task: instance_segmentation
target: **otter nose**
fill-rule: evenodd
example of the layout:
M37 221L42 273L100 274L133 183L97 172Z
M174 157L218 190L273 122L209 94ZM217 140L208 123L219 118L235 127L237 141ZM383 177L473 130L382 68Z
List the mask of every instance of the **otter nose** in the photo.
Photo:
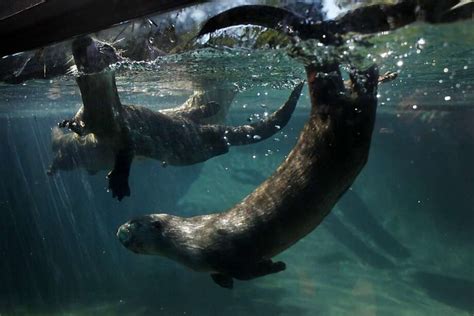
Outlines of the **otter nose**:
M126 247L128 246L131 240L132 236L132 235L130 231L130 224L126 223L119 227L119 228L116 235L122 244Z

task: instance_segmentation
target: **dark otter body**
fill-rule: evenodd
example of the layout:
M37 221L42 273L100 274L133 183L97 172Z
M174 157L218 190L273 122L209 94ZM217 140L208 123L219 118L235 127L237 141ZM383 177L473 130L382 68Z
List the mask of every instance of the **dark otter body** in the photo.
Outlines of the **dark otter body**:
M52 147L54 154L54 158L48 173L52 174L60 170L70 170L79 168L83 168L91 174L94 174L101 170L111 170L114 166L116 149L113 145L113 137L97 137L94 133L89 133L83 136L76 133L65 133L58 128L54 128L52 134ZM185 117L201 124L217 124L223 122L225 118L227 110L233 98L234 92L227 89L217 89L217 91L203 90L195 92L182 106L170 109L160 110L164 117L173 116L179 119ZM83 109L81 109L76 116L77 121L82 121L82 117ZM158 159L165 158L156 154L154 158L144 153L142 157L146 157ZM126 105L121 105L132 112L135 107ZM218 105L207 100L215 99L222 103ZM142 108L143 111L151 111L146 108ZM217 111L216 115L208 116ZM136 156L140 157L140 153L136 153ZM146 151L142 148L141 153Z
M201 106L184 107L164 112L156 112L140 106L122 105L117 92L114 72L102 70L108 66L113 51L108 46L87 37L73 41L73 53L78 69L87 73L77 78L84 105L72 120L63 121L60 126L69 128L81 137L94 134L83 142L89 146L98 146L102 149L97 152L105 153L107 161L113 152L114 160L113 170L108 175L110 188L114 197L120 200L125 196L130 195L128 180L131 164L134 156L145 156L172 165L187 165L205 161L213 157L228 152L229 146L255 143L270 137L287 124L296 105L302 88L302 83L296 87L286 103L266 119L256 123L235 127L209 123L205 120L215 115L219 110L219 105L213 101ZM67 141L76 141L75 137L69 137Z
M419 21L435 24L456 22L460 20L473 19L474 11L474 5L473 1L451 0L440 1L424 0L401 0L393 4L378 4L362 6L353 10L334 20L315 20L281 8L263 5L246 5L233 8L220 13L206 21L198 35L206 34L227 27L246 24L257 25L280 30L288 34L297 34L302 40L315 39L326 45L342 45L346 42L342 36L351 32L356 32L362 34L368 34L394 30Z
M317 67L312 65L307 67L308 82L312 106L310 117L303 130L295 147L274 174L241 202L225 212L188 218L159 214L149 215L137 218L121 226L117 234L124 246L137 253L162 255L178 261L198 271L210 271L215 282L224 287L232 287L232 278L245 280L284 270L286 265L281 262L272 263L271 258L291 246L318 226L341 196L352 183L367 161L376 112L378 75L377 67L373 67L365 72L352 71L351 76L351 86L345 89L337 63L327 66Z

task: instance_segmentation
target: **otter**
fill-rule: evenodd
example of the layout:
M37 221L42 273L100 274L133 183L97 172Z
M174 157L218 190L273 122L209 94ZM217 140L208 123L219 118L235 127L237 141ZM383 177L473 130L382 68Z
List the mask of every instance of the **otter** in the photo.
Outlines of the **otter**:
M410 24L421 21L432 24L440 24L472 19L474 12L474 5L473 1L453 0L440 1L422 0L400 0L393 4L379 4L367 5L356 8L333 20L325 20L315 19L281 8L264 5L243 5L222 12L212 17L205 22L198 34L200 36L227 27L247 24L256 25L279 30L290 35L297 35L301 40L316 39L326 45L345 45L344 35L353 32L361 34L370 34L395 30Z
M287 249L316 228L329 213L338 200L350 186L367 162L376 112L378 83L386 81L390 74L379 78L378 69L375 65L363 71L352 68L349 82L345 85L342 79L339 63L335 62L324 65L309 64L306 68L311 104L310 118L305 125L295 146L286 159L271 176L238 204L224 212L191 217L182 217L165 214L154 214L137 217L119 227L117 237L124 246L135 253L164 256L181 263L196 271L210 272L214 282L225 288L233 288L233 279L247 280L285 270L286 264L280 261L274 262L271 258Z
M82 74L76 80L81 92L83 105L73 118L59 123L59 127L67 127L77 135L61 135L55 130L56 139L61 139L53 143L53 147L61 150L57 156L57 163L51 166L50 174L59 168L72 168L75 161L64 159L64 152L80 153L80 156L86 156L90 148L91 157L84 157L86 163L98 155L98 167L102 168L112 160L113 168L108 174L109 186L113 196L120 200L130 195L128 179L132 161L135 156L152 158L170 165L189 165L205 161L213 157L227 153L230 146L253 144L270 137L286 125L295 109L303 84L297 85L284 105L263 120L251 124L239 126L228 126L220 124L210 124L205 120L215 115L221 107L212 101L200 106L187 106L163 112L156 112L138 105L122 105L117 92L114 72L106 70L114 54L109 46L87 36L76 39L72 46L74 59L78 69Z

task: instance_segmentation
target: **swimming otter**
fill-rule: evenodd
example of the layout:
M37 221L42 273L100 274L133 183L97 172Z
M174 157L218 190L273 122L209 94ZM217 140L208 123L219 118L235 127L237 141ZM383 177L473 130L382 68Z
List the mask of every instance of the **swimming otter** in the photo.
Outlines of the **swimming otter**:
M296 105L302 88L302 84L296 86L286 103L262 121L237 127L217 124L207 124L206 119L215 115L219 110L220 106L213 101L201 106L189 106L163 112L155 112L145 107L133 105L122 105L117 92L114 73L104 70L109 64L112 51L103 43L96 41L89 37L81 37L73 42L73 55L79 71L86 73L76 78L81 91L83 106L72 119L61 122L59 127L67 127L78 135L61 138L64 142L57 142L52 146L63 151L80 152L86 156L85 148L92 148L91 154L100 156L100 160L108 165L113 155L113 169L108 175L110 191L119 201L130 194L128 179L133 156L149 157L170 165L188 165L198 163L228 152L230 146L252 144L270 137L287 124ZM74 161L64 160L63 154L59 153L57 166L67 169L74 165ZM50 174L56 170L53 163ZM60 136L56 131L56 136Z
M263 5L246 5L235 7L220 13L207 20L202 27L198 35L199 36L227 27L247 24L256 25L279 30L291 35L297 34L301 40L316 39L326 45L342 45L346 42L342 36L352 32L363 34L369 34L394 30L410 24L421 21L433 24L449 23L473 18L474 10L474 5L473 1L453 0L438 1L426 0L400 0L393 4L381 4L365 5L350 11L334 20L314 20L305 16L281 8Z
M377 66L373 66L365 71L351 70L349 86L344 85L338 63L319 66L311 65L306 67L312 109L309 120L304 127L294 148L272 176L264 182L238 204L224 212L186 218L164 214L155 214L138 217L124 224L118 229L117 236L125 247L136 253L164 256L177 261L197 271L211 272L212 279L222 287L233 288L233 278L246 280L285 270L284 262L274 262L270 259L285 250L317 227L352 183L367 161L375 118L377 102L377 85L386 78L379 78Z

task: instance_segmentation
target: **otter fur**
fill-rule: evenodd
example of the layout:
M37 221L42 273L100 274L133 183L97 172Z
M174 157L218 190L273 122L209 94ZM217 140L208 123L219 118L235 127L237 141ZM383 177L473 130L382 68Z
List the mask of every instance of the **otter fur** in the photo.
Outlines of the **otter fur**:
M238 204L223 212L193 217L182 217L165 214L154 214L137 217L122 225L116 234L124 246L135 253L164 256L177 261L197 271L209 272L216 283L223 287L232 288L234 279L247 280L284 270L286 266L283 262L274 262L270 259L290 247L317 227L328 214L338 200L351 185L368 160L377 103L377 84L385 79L379 79L377 66L373 66L365 71L351 70L350 81L346 87L343 82L338 63L326 65L310 65L306 67L311 104L310 118L304 127L294 148L272 176L264 182Z
M122 104L117 92L114 72L106 69L113 51L103 43L95 41L91 37L79 38L73 42L73 54L78 69L84 73L75 79L81 91L83 105L73 118L60 123L59 127L67 127L78 136L63 136L53 141L60 150L56 156L55 161L49 170L51 174L62 166L74 166L74 161L60 162L72 156L64 153L78 153L82 155L90 149L91 157L85 158L90 160L96 155L102 155L98 160L114 166L108 175L109 187L114 197L120 199L130 195L128 179L132 161L135 156L148 157L170 165L189 165L205 161L213 157L227 153L230 146L252 144L270 137L287 124L294 110L300 94L302 83L296 87L285 104L262 121L240 126L228 126L220 124L210 124L209 119L217 114L221 106L213 101L200 105L194 104L167 111L153 111L143 106ZM94 172L90 165L87 170ZM196 100L203 99L196 95ZM94 169L101 169L102 164Z

